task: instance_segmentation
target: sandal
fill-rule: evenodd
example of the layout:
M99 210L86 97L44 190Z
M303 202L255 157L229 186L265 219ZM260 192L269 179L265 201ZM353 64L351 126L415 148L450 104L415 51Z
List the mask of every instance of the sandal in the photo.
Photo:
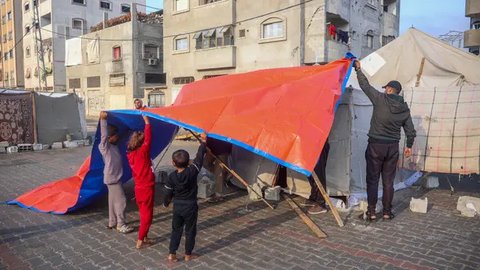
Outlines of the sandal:
M395 217L394 214L390 211L386 212L383 212L383 220L386 221L392 220Z
M376 216L375 212L367 211L363 213L359 216L360 219L372 222L372 221L376 221L377 216Z

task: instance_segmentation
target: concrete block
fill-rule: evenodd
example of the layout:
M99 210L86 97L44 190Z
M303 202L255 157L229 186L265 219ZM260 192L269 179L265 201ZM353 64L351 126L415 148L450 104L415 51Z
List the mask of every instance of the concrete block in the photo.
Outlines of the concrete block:
M469 217L473 217L476 215L480 215L480 198L476 197L468 196L460 196L457 202L457 210L460 211L463 216Z
M50 145L46 144L43 144L42 147L43 151L44 150L50 149Z
M5 148L9 146L9 145L8 141L4 141L0 142L0 147L1 147Z
M41 144L33 144L32 146L34 151L39 151L43 150L43 145Z
M6 147L0 147L0 153L6 153L7 152Z
M62 149L63 147L63 143L61 142L54 142L51 147L53 149Z
M17 147L18 147L18 151L20 152L29 151L33 151L33 147L32 144L18 144Z
M439 186L439 181L438 177L434 176L428 176L425 181L424 183L424 187L427 188L431 189L432 188L438 188Z
M428 198L422 199L416 199L412 197L410 203L410 209L412 212L421 213L427 213L428 207Z
M7 153L11 154L12 153L17 153L18 151L18 147L16 146L10 146L8 147L7 148Z
M202 178L198 183L198 190L197 197L200 198L205 199L213 195L215 191L215 184L211 181L206 178Z
M249 188L248 191L249 195L249 199L253 201L258 201L262 199L262 188L260 184L258 183L253 183L255 184L251 185L252 189L257 192L256 193L252 191Z
M280 194L281 188L280 186L276 186L274 187L270 187L266 189L265 190L265 199L275 201L279 201L280 199Z
M90 139L86 139L82 141L84 141L84 146L90 146L91 142Z
M77 142L78 141L64 141L63 143L65 148L75 148L79 146Z

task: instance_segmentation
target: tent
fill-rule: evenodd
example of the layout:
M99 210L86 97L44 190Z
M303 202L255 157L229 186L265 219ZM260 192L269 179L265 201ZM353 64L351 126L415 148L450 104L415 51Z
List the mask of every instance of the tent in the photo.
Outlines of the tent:
M205 132L211 137L230 142L236 146L293 170L304 175L310 175L316 163L332 125L334 114L352 68L353 60L345 58L322 66L308 66L270 69L218 77L200 81L184 86L172 107L149 109L143 112L151 118L153 137L151 155L152 160L167 147L180 126L198 132ZM103 161L98 149L100 136L97 128L97 133L90 157L75 176L44 185L9 202L37 211L63 214L80 208L87 205L97 198L105 194L106 188L103 182ZM119 128L122 139L119 145L121 151L125 153L126 143L130 130L144 129L140 111L125 110L109 111L107 122ZM125 182L132 177L125 155L123 161L124 173L121 180Z
M83 103L75 94L61 93L49 93L33 92L22 90L10 90L4 89L0 91L0 141L6 141L11 144L32 143L38 142L44 144L50 144L57 141L65 141L67 133L71 135L73 139L85 139L87 134L86 123Z
M363 69L369 80L378 90L390 80L399 80L403 86L403 94L410 108L417 135L413 148L413 158L405 158L401 155L394 188L399 189L409 185L422 175L418 171L462 174L479 173L480 159L480 58L474 55L451 46L420 31L412 28L398 38L361 60ZM346 93L342 96L329 137L330 149L327 165L327 191L331 196L349 196L353 204L366 195L366 164L364 156L373 108L371 103L359 87L354 72L347 83ZM252 184L258 181L271 185L277 168L276 164L235 147L232 156L233 168L246 179L250 179ZM288 170L288 191L306 197L310 195L310 187L304 176L292 170ZM404 142L402 137L400 152L403 153Z

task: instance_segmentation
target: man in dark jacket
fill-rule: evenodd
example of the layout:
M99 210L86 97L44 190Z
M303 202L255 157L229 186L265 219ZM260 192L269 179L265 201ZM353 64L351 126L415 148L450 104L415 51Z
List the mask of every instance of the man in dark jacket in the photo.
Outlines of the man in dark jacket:
M371 101L374 108L370 124L368 144L365 155L367 164L367 171L366 176L368 205L367 220L376 220L375 210L378 198L378 185L380 174L382 175L383 193L383 219L387 220L393 218L392 209L392 203L394 190L393 186L399 154L399 144L401 128L403 127L406 137L406 147L404 151L404 156L409 157L412 152L411 148L413 144L416 134L408 106L404 101L403 97L399 95L402 88L398 81L391 81L386 85L384 93L379 92L369 84L368 80L361 70L360 62L355 60L355 69L357 73L357 77L360 87Z

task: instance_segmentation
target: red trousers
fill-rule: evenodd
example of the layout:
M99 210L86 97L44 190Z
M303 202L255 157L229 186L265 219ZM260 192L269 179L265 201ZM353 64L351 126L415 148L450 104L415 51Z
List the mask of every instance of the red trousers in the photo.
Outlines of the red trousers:
M136 202L139 210L140 220L140 226L138 235L138 239L143 241L145 237L147 237L148 232L150 227L152 223L153 216L154 200L154 186L150 187L135 187L135 192Z

